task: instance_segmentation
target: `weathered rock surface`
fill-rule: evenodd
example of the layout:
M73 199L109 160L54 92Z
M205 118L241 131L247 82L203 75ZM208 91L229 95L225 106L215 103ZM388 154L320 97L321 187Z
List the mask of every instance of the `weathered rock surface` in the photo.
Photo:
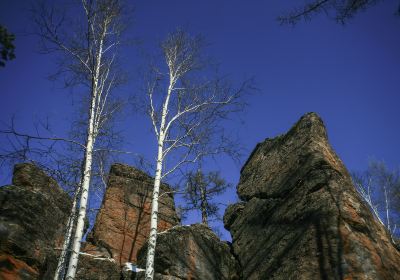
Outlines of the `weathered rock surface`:
M238 264L236 260L230 252L230 247L227 243L223 242L206 226L202 224L196 224L189 226L176 226L166 231L159 233L157 239L155 262L155 279L163 280L194 279L220 280L239 279L239 273ZM139 251L138 260L139 267L145 267L147 247L146 245ZM138 279L144 279L144 274L139 274Z
M374 217L355 189L346 168L328 143L326 131L322 121L315 113L309 113L302 117L287 134L272 139L268 139L257 145L241 172L241 177L237 190L240 197L244 202L230 206L225 213L224 219L225 227L231 232L233 240L233 251L241 265L244 279L400 279L400 252L395 248L383 226Z
M111 261L107 259L101 258L94 258L93 256L81 255L79 259L78 270L77 269L76 279L89 280L121 280L121 270L119 265L115 261ZM92 255L96 255L96 252L90 252ZM101 254L98 256L103 257Z
M56 268L59 251L54 248L61 247L66 223L71 206L71 201L67 194L58 186L56 182L35 166L31 164L20 164L15 166L13 181L13 185L0 188L0 279L51 279ZM80 256L77 274L77 279L91 280L98 279L112 279L119 280L121 276L121 264L128 261L136 262L136 254L147 238L149 231L149 212L151 201L152 178L140 171L128 166L117 164L112 167L109 178L109 185L104 198L102 207L97 217L95 227L83 245L81 249L84 254ZM163 231L177 224L179 220L175 211L172 193L168 185L161 185L161 193L168 192L160 198L159 230Z
M51 279L57 263L57 252L54 248L61 246L65 224L71 205L70 197L58 186L56 182L35 166L31 164L19 164L14 167L13 185L1 187L0 192L0 279Z
M138 251L146 241L149 235L150 221L151 199L154 179L143 172L130 166L119 164L114 164L111 168L109 176L108 186L92 232L88 235L88 241L101 248L105 248L111 256L118 264L122 265L126 262L131 262L136 263L136 256ZM162 183L159 202L159 210L158 231L164 231L179 223L179 219L176 213L173 197L171 190L167 185Z

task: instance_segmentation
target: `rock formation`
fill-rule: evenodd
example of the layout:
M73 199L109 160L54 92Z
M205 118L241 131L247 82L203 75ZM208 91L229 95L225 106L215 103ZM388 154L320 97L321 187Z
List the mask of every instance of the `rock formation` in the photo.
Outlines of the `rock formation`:
M239 274L238 263L231 253L229 245L222 241L206 226L202 224L195 224L190 226L177 226L158 234L155 261L155 279L189 279L226 280L240 279ZM140 267L145 267L145 260L148 247L144 246L139 252L138 263ZM145 279L142 273L137 279Z
M153 179L143 172L130 166L119 164L114 164L110 170L108 185L101 208L97 216L93 231L89 234L88 241L99 247L104 248L109 252L112 258L122 265L126 262L131 262L136 263L136 258L137 252L143 245L149 236L150 222L151 199L153 184ZM164 231L179 223L179 219L176 213L173 195L170 188L166 185L162 183L159 202L159 210L158 231Z
M58 186L56 182L35 166L31 164L17 164L14 171L13 185L0 188L0 279L51 279L57 264L58 249L62 244L65 225L71 206L71 201L67 194ZM136 262L136 253L145 242L149 233L149 211L151 203L152 183L152 178L135 168L120 164L115 164L111 168L107 190L93 230L88 236L87 241L83 243L77 274L77 279L112 279L119 280L121 276L121 265L125 262ZM171 191L167 185L163 184L160 192L165 194L160 197L159 231L165 230L179 223Z
M224 217L224 225L231 233L233 240L231 245L222 241L205 225L179 226L171 190L166 184L161 187L158 236L155 261L155 279L283 279L400 279L400 251L395 247L383 225L377 220L356 191L347 170L329 145L324 125L316 114L310 113L302 117L287 134L258 144L243 168L237 191L242 201L227 208ZM51 178L32 164L19 164L14 167L13 185L0 188L0 279L52 279L59 252L56 248L61 246L66 221L71 205L70 197ZM134 279L135 275L128 271L122 272L120 267L127 262L137 263L139 267L145 267L146 247L145 242L149 233L149 221L153 178L136 169L122 164L114 164L111 169L107 189L93 229L82 246L82 253L78 267L77 279L88 280L105 280ZM143 273L136 276L142 279Z
M13 185L0 188L0 279L51 279L56 268L59 252L56 248L61 248L66 221L72 204L67 194L58 186L56 182L35 166L31 164L20 164L15 166L13 181ZM136 253L146 241L149 231L149 212L151 201L152 178L137 169L124 165L116 164L111 167L108 187L93 230L88 236L87 241L83 243L77 274L77 279L93 280L110 279L120 280L121 276L121 265L125 262L136 262ZM159 230L163 231L179 223L174 206L173 196L169 187L163 183L161 190L162 195L160 199Z
M62 242L66 220L71 206L71 202L67 194L58 186L56 182L35 166L31 164L17 164L14 169L12 185L0 187L0 279L51 279L57 263L57 256L60 252L54 249L60 247Z
M233 251L241 265L244 279L389 279L400 279L400 253L393 245L390 238L383 225L378 222L356 191L345 167L329 145L325 128L321 119L313 112L302 117L287 134L272 139L268 139L257 145L241 172L241 176L237 191L243 202L228 207L225 213L224 220L225 227L230 230L233 240Z

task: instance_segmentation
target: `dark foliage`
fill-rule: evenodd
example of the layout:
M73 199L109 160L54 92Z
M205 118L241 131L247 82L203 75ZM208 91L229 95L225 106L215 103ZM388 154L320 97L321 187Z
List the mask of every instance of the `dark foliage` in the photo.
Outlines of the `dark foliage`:
M187 203L186 207L183 207L185 211L195 210L199 210L202 215L202 223L208 225L209 218L218 218L219 205L220 204L214 201L215 197L225 192L231 185L225 181L225 179L221 178L219 172L215 172L203 173L200 169L196 172L189 172L186 177L185 184L185 192L184 197Z
M15 35L8 32L8 31L4 26L0 25L0 56L1 54L0 61L0 67L4 67L5 66L5 62L13 59L16 57L14 52L15 48L14 42L15 38Z

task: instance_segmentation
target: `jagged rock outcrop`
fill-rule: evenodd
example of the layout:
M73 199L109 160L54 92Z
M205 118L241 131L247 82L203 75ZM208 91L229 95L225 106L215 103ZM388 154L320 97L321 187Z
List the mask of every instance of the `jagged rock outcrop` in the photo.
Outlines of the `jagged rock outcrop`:
M224 218L225 227L231 232L233 239L233 251L241 265L244 279L400 279L400 253L393 245L385 229L374 217L355 189L346 168L329 145L325 128L321 119L313 112L302 117L287 134L272 139L268 139L257 145L241 172L241 176L237 191L243 202L231 206L226 210Z
M166 231L159 233L157 239L155 262L155 279L163 280L172 279L186 279L229 280L240 279L239 274L238 263L230 251L230 247L226 242L222 242L208 227L202 224L196 224L189 226L176 226ZM139 267L145 267L147 248L146 245L139 251L138 260ZM138 274L138 279L144 279L144 273Z
M56 182L33 164L17 164L14 169L12 185L0 187L0 279L51 279L57 263L57 256L60 252L54 249L60 247L62 242L65 225L71 206L71 201L67 194L58 186Z
M56 249L61 247L67 219L72 206L71 200L55 181L34 165L30 164L19 164L15 166L12 185L0 188L0 279L51 279L56 268L58 255L60 251ZM117 164L110 169L109 184L93 230L83 244L81 249L83 253L80 257L77 274L77 279L89 280L93 279L112 279L119 280L121 276L121 264L128 261L135 262L137 252L147 239L149 231L149 211L151 203L152 178L137 169L125 165ZM160 199L159 230L164 231L180 222L175 211L173 197L171 190L167 185L161 185L161 191L162 195Z
M111 168L106 192L92 232L88 235L88 241L97 246L107 250L109 254L118 264L122 265L126 262L131 262L136 263L136 258L137 252L143 245L146 241L149 235L150 221L151 199L154 179L138 169L122 164L114 164ZM170 188L166 185L162 183L159 201L158 231L164 231L179 223L179 219L176 213L173 195Z

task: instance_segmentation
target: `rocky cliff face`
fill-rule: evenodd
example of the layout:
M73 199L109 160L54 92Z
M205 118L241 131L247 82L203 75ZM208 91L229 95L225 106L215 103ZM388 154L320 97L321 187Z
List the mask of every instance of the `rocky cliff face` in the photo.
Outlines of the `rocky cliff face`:
M61 248L66 223L72 203L67 194L58 186L56 182L35 166L31 164L20 164L15 166L13 181L13 185L0 188L0 279L51 279L56 268L59 252L56 248ZM121 265L125 262L136 262L136 253L146 241L149 231L149 211L151 203L152 185L153 179L144 173L136 169L125 165L115 164L111 168L107 190L93 230L88 236L87 241L83 243L77 274L77 279L92 280L110 279L119 280L121 276ZM166 193L160 198L159 231L165 231L180 222L175 211L173 198L170 188L166 185L161 185L161 193Z
M244 279L400 279L400 253L394 246L384 228L374 217L355 189L346 168L328 143L326 130L321 119L313 112L302 117L287 134L272 139L268 139L257 145L241 172L241 176L237 191L243 202L227 207L224 218L225 227L231 232L233 239L233 251L241 265Z
M240 279L239 276L240 271L236 260L230 251L230 246L226 243L221 241L208 227L202 224L195 224L190 226L177 226L158 234L155 261L155 279L186 279L229 280ZM145 267L145 260L148 247L144 246L139 252L138 263L140 267ZM137 279L144 279L144 275L140 274Z
M232 246L220 241L210 229L203 225L177 226L179 220L175 211L173 198L167 185L162 185L162 195L160 199L159 228L155 262L156 279L325 279L400 279L400 252L394 246L386 230L376 219L356 191L345 167L329 145L325 128L321 120L316 114L310 113L302 117L287 134L259 143L243 168L237 190L242 202L229 206L225 212L224 221L225 227L231 232L233 239ZM71 205L70 199L53 180L32 164L20 164L15 167L13 185L0 188L0 279L51 279L54 272L59 251L53 249L61 246L66 221ZM152 183L153 179L137 169L125 165L117 164L111 168L108 187L93 229L83 246L76 279L91 280L106 280L133 279L137 275L121 272L121 266L126 262L138 263L139 267L144 267L146 252L145 242L148 236ZM143 279L143 274L138 274L139 279Z
M119 164L114 164L110 170L108 185L101 208L97 216L93 230L88 237L88 241L97 246L106 249L114 260L118 263L122 265L126 262L131 262L136 263L136 258L137 252L143 245L146 241L149 235L151 202L153 183L153 179L143 172L130 166ZM168 229L180 222L175 210L175 206L171 189L166 185L162 183L159 202L159 213L158 230L163 231Z
M13 185L1 187L0 192L0 279L51 279L57 263L57 257L60 252L54 249L61 246L65 224L71 207L71 202L67 194L58 186L56 182L35 166L31 164L19 164L14 167Z

